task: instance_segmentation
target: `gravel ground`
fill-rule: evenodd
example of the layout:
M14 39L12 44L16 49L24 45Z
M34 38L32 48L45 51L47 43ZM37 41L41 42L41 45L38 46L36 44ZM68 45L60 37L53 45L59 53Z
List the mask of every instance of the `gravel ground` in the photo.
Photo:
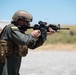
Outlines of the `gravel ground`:
M29 52L27 56L25 57L23 57L22 63L21 67L20 72L21 75L76 75L76 52L74 52L60 51L56 52L58 51L30 51L29 49Z

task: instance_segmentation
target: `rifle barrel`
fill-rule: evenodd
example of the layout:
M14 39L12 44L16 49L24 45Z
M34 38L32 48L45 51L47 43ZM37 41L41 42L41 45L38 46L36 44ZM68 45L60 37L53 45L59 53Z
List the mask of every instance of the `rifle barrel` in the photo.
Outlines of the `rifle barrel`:
M70 28L60 28L60 30L70 30Z

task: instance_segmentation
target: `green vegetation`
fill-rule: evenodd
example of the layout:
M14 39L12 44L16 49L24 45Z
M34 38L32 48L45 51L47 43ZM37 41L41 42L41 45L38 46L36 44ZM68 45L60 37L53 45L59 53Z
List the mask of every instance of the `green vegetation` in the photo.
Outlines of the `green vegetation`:
M76 44L76 26L63 26L61 27L66 27L67 29L67 27L71 29L69 30L61 30L58 32L52 35L47 36L47 40L46 40L45 44L52 44L50 43L55 44L60 43L67 44L65 43L70 44ZM28 30L28 32L31 32L33 30Z

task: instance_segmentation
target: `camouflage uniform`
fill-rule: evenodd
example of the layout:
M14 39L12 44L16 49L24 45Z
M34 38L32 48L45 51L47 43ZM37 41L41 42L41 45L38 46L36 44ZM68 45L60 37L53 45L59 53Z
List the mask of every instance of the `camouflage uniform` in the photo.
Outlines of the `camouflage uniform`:
M0 61L0 75L2 74L3 68L6 62L5 60L7 60L7 67L8 75L20 75L19 72L20 67L21 65L21 61L22 57L27 55L28 51L28 48L33 49L34 49L42 45L43 43L43 41L40 35L39 38L35 39L31 34L27 34L20 32L20 31L14 24L10 24L6 26L5 27L2 31L0 37L0 48L1 46L0 50L0 58L1 58ZM2 58L1 56L2 54L3 55L2 53L1 55L1 51L1 50L5 50L4 51L3 53L4 53L4 56Z

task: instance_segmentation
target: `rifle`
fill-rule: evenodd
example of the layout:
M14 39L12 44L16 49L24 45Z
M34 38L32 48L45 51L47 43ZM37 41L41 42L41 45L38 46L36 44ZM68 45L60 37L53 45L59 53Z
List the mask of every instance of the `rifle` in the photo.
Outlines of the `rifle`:
M38 24L35 24L32 28L30 25L29 27L26 27L27 29L31 29L31 28L33 29L36 30L38 29L42 31L42 29L45 29L47 32L49 27L51 28L57 32L58 30L70 30L70 28L60 28L60 24L57 25L54 25L54 24L49 24L49 25L47 25L47 22L42 22L42 21L39 21ZM46 25L47 25L47 26Z
M71 28L60 28L60 24L56 25L58 26L51 24L47 25L47 22L39 21L38 24L36 24L33 26L26 27L28 26L22 27L22 31L24 28L24 30L27 29L40 30L41 31L41 35L43 39L44 42L46 39L45 35L46 37L47 35L46 34L47 30L49 32L48 28L50 27L51 28L57 32L59 30L69 30Z

